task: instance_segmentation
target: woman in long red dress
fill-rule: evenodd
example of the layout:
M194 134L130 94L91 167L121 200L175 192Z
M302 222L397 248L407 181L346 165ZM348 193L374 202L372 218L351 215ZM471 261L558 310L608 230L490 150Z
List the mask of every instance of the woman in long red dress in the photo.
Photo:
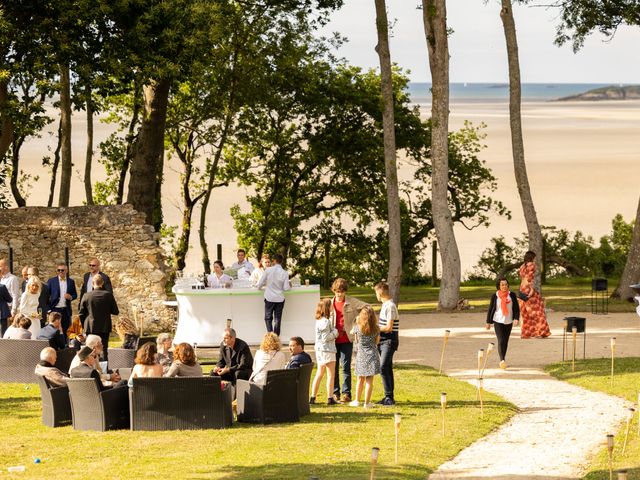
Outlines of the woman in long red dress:
M524 264L519 268L520 284L520 291L529 298L525 301L520 298L521 338L544 338L550 336L550 330L547 322L542 299L539 292L534 288L534 279L536 271L535 259L536 255L533 251L527 251L524 257Z

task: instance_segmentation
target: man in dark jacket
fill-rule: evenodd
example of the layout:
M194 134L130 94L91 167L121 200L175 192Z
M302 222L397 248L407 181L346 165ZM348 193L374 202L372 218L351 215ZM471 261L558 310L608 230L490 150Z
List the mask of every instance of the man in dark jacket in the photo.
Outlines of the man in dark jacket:
M89 260L88 264L90 271L84 274L80 294L80 303L84 295L93 289L93 279L97 276L102 277L103 283L103 289L109 292L113 293L112 285L109 276L100 270L100 261L94 257Z
M111 384L107 385L103 383L99 373L95 368L95 365L97 361L97 355L91 347L86 346L81 348L77 355L81 362L77 367L71 369L69 373L71 378L94 378L98 382L101 391L111 387Z
M248 380L252 374L253 358L249 347L246 342L237 338L235 330L231 328L227 328L224 332L223 341L220 346L220 359L216 366L212 371L212 375L216 376L220 376L222 380L230 381L234 386L237 379L243 379Z
M0 339L8 328L8 318L11 317L11 306L12 298L8 290L4 284L0 284Z
M302 365L312 363L312 360L308 353L304 352L304 340L300 337L290 337L289 348L292 356L286 366L287 369L299 368Z
M107 361L109 337L112 330L112 322L111 315L119 315L119 310L116 301L112 293L104 289L104 283L103 279L99 274L93 277L93 289L84 295L80 304L79 311L80 318L83 323L84 331L86 335L93 334L100 336L104 350L103 349L104 360Z

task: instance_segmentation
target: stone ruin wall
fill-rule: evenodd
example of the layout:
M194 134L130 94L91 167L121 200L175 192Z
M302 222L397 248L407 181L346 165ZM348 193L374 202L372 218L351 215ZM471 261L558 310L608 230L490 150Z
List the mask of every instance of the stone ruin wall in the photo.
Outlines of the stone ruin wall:
M110 276L121 316L126 315L133 320L132 306L137 308L139 322L143 323L145 332L167 331L172 327L175 317L174 311L162 303L167 299L165 289L169 271L164 262L163 252L159 244L159 236L150 225L145 224L144 215L134 210L130 204L112 206L88 206L63 208L29 207L0 210L0 257L9 258L9 248L13 247L13 273L20 278L22 266L34 265L39 268L41 280L45 282L56 274L56 263L65 260L65 246L69 252L69 273L76 283L79 296L84 273L88 271L88 259L96 257L101 261L101 270ZM78 308L78 300L72 302L74 313Z

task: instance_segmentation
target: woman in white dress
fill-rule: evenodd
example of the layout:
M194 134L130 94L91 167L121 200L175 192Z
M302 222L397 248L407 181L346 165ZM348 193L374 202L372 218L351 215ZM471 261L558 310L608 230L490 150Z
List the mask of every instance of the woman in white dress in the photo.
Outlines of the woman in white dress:
M38 311L39 305L39 299L41 288L41 282L37 276L32 276L27 282L25 291L22 295L20 301L19 308L19 312L31 319L31 325L29 329L34 339L39 335L41 327L40 322L40 318L41 316Z
M256 287L262 276L265 270L271 266L271 262L269 254L263 254L261 259L258 265L258 268L254 269L251 275L250 279L252 287Z
M214 272L207 277L207 281L209 288L220 288L231 287L233 280L231 277L223 272L224 266L222 262L217 259L214 263Z

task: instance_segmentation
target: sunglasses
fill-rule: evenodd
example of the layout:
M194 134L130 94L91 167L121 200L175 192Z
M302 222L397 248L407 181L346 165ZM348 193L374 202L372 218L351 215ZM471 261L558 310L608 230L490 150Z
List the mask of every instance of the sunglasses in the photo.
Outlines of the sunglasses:
M91 267L95 267L98 265L94 264L90 264L87 266Z
M65 269L57 269L57 272L64 272L67 270Z

